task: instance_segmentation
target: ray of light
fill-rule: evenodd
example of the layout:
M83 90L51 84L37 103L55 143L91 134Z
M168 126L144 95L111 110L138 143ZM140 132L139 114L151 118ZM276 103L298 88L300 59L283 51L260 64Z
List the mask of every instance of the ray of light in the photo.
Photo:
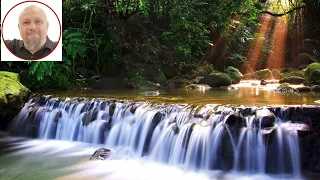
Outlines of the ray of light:
M260 35L259 36L256 41L252 44L248 55L247 58L250 63L250 65L254 71L257 70L257 63L259 59L261 54L261 50L265 42L265 38L264 38L269 28L272 23L272 18L270 15L266 14L265 14L260 18L259 23L262 26L260 27L256 30L256 34Z
M277 22L276 22L272 38L271 48L271 52L268 57L267 66L270 70L274 69L278 69L283 67L284 66L285 58L286 45L287 35L288 30L287 17L283 16L284 17L277 17Z

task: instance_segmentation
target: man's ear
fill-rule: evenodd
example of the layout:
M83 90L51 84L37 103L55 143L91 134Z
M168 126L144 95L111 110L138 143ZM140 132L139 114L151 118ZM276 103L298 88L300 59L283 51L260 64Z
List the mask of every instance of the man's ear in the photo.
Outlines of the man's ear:
M49 23L47 21L47 28L49 28Z

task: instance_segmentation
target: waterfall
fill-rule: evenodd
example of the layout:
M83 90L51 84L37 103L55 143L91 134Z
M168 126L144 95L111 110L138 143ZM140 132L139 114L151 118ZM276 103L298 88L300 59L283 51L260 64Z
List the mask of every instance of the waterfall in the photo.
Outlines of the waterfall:
M301 173L298 129L290 121L286 112L277 112L271 108L257 107L250 108L212 105L194 107L186 104L156 105L148 103L125 100L118 101L109 99L61 98L53 98L46 96L32 98L27 102L20 112L11 122L8 130L12 135L34 137L32 138L78 141L97 144L103 144L110 148L126 148L139 157L144 157L154 161L177 166L185 169L210 171L211 170L229 170L253 173L290 173L297 178Z

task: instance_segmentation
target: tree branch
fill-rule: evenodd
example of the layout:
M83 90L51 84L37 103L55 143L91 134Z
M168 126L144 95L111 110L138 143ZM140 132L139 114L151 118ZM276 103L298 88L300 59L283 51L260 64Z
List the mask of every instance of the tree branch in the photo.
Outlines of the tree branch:
M299 10L297 9L301 9L305 7L311 3L309 2L310 3L306 3L305 5L293 8L290 10L283 13L277 14L278 13L273 13L269 11L261 11L260 14L261 14L265 13L273 16L277 16L277 17L285 15L293 12L294 11Z

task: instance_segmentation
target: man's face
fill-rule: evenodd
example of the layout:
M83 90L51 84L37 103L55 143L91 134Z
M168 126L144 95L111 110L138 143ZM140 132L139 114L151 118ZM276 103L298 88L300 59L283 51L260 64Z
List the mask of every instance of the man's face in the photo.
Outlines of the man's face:
M34 51L38 50L45 44L48 30L48 24L45 13L39 8L32 6L25 8L25 10L20 14L19 21L19 25L18 25L20 32L20 34L24 42L25 48L30 51Z

